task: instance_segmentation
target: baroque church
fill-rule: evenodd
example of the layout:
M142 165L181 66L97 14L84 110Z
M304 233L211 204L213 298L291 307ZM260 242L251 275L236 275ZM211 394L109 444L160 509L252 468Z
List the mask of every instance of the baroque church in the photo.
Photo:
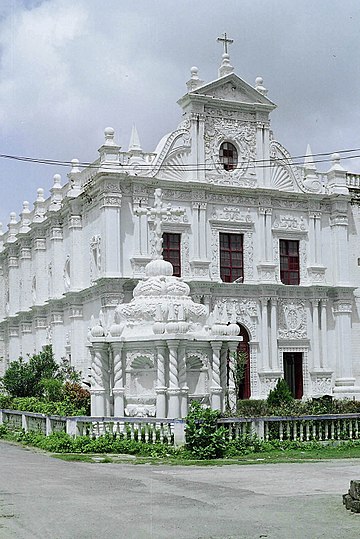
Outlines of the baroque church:
M7 230L0 237L0 375L11 361L39 351L45 345L51 343L56 359L66 358L91 381L92 415L184 417L190 401L196 399L217 409L234 406L236 391L241 398L264 399L280 378L286 379L296 399L327 395L360 399L360 331L359 316L360 254L358 250L360 230L360 176L344 170L338 153L333 155L327 174L318 172L309 147L302 165L294 164L291 156L270 130L270 115L276 106L269 98L262 79L258 76L253 87L235 74L228 52L229 38L223 37L224 52L216 80L206 83L199 78L198 69L193 66L185 95L178 100L182 113L180 125L161 139L154 152L144 152L134 126L128 151L120 150L113 128L106 128L96 161L82 168L75 158L65 185L57 173L48 198L40 188L32 209L26 201L19 216L11 212ZM240 351L246 361L244 378L237 389L231 373Z

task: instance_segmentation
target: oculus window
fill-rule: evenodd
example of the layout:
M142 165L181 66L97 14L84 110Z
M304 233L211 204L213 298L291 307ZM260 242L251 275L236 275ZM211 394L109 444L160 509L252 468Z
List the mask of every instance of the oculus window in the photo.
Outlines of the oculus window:
M225 142L221 144L219 154L220 162L223 166L226 171L230 171L234 170L237 166L238 162L238 154L237 150L235 146L229 142Z

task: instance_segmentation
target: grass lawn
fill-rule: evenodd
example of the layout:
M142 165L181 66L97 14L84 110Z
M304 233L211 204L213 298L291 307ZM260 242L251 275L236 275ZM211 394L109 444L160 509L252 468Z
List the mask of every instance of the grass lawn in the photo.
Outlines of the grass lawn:
M352 447L344 444L339 446L325 446L320 449L303 450L299 449L274 450L266 452L252 453L222 459L210 460L198 460L186 458L158 457L146 457L129 455L113 454L73 454L69 453L65 454L51 454L52 457L67 461L75 461L97 463L146 464L159 465L179 465L186 466L195 465L200 466L247 465L277 463L294 463L335 459L360 458L360 447Z

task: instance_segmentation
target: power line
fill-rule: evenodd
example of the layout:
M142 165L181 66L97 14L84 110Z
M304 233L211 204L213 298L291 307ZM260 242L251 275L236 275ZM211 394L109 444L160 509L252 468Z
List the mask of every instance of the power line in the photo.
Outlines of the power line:
M232 170L238 170L252 168L272 168L276 163L288 165L299 166L304 164L303 162L299 163L295 160L304 159L310 156L305 155L282 157L267 160L263 159L253 160L250 163L240 164ZM0 154L0 158L24 162L62 167L71 167L75 165L72 161L14 155ZM159 168L166 169L182 168L189 172L201 170L208 171L215 170L217 166L222 166L221 161L214 163L185 163L180 165L176 164L160 164ZM332 152L323 152L311 155L313 163L323 163L332 161ZM150 170L156 167L157 163L135 163L136 170L143 171ZM95 162L78 161L75 166L86 168L98 168L99 164ZM360 148L340 150L335 153L344 154L356 152L360 152ZM345 160L360 158L360 154L356 155L343 155L340 159ZM111 166L127 169L127 164L118 163ZM316 157L324 157L330 156L324 159L313 159Z

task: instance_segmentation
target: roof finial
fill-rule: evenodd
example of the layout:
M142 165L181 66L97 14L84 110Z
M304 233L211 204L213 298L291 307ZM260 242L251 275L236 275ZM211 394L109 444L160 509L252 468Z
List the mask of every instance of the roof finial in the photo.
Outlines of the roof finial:
M138 133L135 124L133 124L132 129L129 146L128 152L133 153L142 153L142 150L140 141Z
M223 36L217 38L218 43L219 42L222 42L224 47L224 53L227 54L228 54L228 44L232 44L233 43L233 39L228 38L226 32L224 32Z
M230 62L230 57L228 53L228 44L229 44L233 43L233 39L228 38L226 33L225 31L223 36L217 38L217 42L222 42L224 46L224 51L222 57L222 61L221 65L219 69L219 77L222 77L227 75L233 72L235 70L234 69Z

